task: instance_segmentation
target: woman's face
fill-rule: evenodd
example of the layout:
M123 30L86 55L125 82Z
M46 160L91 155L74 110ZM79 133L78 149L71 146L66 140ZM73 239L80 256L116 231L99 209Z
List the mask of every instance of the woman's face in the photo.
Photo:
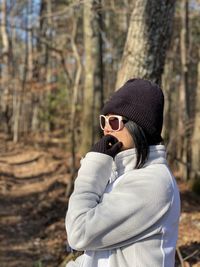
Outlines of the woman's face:
M121 143L122 141L123 147L122 145L122 150L126 150L132 148L134 148L134 143L131 135L127 129L128 128L124 127L124 123L122 122L121 121L121 126L120 130L116 131L112 130L112 129L108 123L105 124L104 131L104 135L112 135L117 138ZM108 116L110 115L114 115L112 114L108 114Z

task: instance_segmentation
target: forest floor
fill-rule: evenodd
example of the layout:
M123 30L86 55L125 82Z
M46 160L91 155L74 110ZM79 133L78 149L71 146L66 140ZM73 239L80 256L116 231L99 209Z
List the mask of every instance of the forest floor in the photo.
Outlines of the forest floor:
M66 191L67 186L70 182L70 155L60 148L49 145L47 149L43 146L15 144L0 136L0 267L63 267L67 257L71 256L67 250L67 242L64 222L68 199L67 200ZM179 238L177 248L176 263L176 267L200 267L200 197L191 192L186 184L177 179L181 194L182 210L180 221Z

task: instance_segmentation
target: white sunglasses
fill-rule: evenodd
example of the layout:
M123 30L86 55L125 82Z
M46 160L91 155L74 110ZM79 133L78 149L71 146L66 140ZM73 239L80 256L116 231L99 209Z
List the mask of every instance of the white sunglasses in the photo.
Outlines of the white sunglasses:
M128 120L123 117L124 116L116 115L109 115L107 116L101 115L99 116L100 122L100 126L102 130L104 130L107 123L113 131L117 131L121 130L124 126L124 123L128 121Z

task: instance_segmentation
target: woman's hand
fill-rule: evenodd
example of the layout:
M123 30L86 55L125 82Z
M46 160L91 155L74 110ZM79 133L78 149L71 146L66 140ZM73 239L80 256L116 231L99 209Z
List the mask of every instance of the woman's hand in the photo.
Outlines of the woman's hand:
M114 158L120 151L123 144L115 137L111 135L105 135L95 144L91 150L91 151L106 154Z

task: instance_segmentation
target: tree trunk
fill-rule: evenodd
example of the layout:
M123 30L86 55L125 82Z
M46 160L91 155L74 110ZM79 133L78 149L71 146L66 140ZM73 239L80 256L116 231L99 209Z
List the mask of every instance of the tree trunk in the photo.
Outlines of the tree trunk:
M71 137L71 154L72 158L71 165L71 179L69 183L67 189L66 194L68 197L71 193L73 188L73 182L75 177L76 171L76 137L77 127L76 114L76 110L78 99L78 92L79 86L82 70L81 60L78 51L77 46L75 42L77 31L77 20L74 20L73 25L73 29L72 33L71 42L73 52L76 62L76 68L75 79L73 87L73 91L71 107L70 125Z
M27 118L27 103L26 105L27 98L26 100L28 93L27 95L26 86L28 74L28 60L29 56L28 43L28 36L29 34L27 30L25 33L25 41L24 58L23 71L22 80L21 89L19 93L19 105L20 109L19 114L20 117L18 130L19 128L20 130L18 137L19 135L19 139L23 134L24 138L27 134L28 130L27 123L28 123ZM29 4L26 8L26 22L25 24L27 29L29 25L29 17L28 19L29 13Z
M52 0L48 0L46 1L47 9L47 15L48 13L47 21L48 29L47 27L46 37L48 41L48 42L52 43L53 40L52 35L52 22L53 24L52 17ZM47 53L46 57L47 61L46 63L47 73L46 80L47 84L51 84L52 78L52 68L53 64L51 56L49 47L47 45Z
M2 78L8 78L9 72L9 57L10 49L9 38L7 28L7 9L6 0L2 0L1 7L1 26L2 44L3 48L2 49L2 53L4 61L4 67L2 70Z
M13 142L17 143L19 139L19 127L20 117L21 101L20 96L19 87L16 87L14 91L13 102Z
M174 154L175 153L174 148L175 148L174 143L176 140L175 136L177 135L176 126L177 118L177 114L173 114L173 105L174 101L176 104L176 99L174 99L177 94L174 94L178 91L173 90L173 86L174 80L172 80L174 76L173 75L175 69L174 65L175 61L174 60L174 56L178 51L179 42L179 38L177 38L173 41L173 45L169 51L167 59L165 63L165 67L162 79L163 89L165 97L164 121L164 122L162 134L164 138L165 142L169 148L170 152Z
M101 11L99 12L98 10L101 5L101 0L98 0L99 7L97 5L97 10L95 15L94 22L93 40L95 49L93 58L95 67L94 68L94 110L93 115L94 113L93 120L93 138L92 136L93 143L96 143L99 139L101 135L101 131L98 118L101 111L101 109L103 105L104 93L103 95L104 86L103 88L104 79L103 74L104 70L103 61L103 42L102 38L103 24L103 20L102 16Z
M179 123L179 132L181 133L178 147L179 151L179 158L182 163L180 166L180 171L184 179L188 180L190 175L191 169L191 137L190 114L190 99L188 79L189 61L189 31L188 18L189 20L188 11L188 0L182 0L182 26L180 40L180 45L182 72L182 82L179 94L181 96L180 100Z
M200 124L200 104L199 106L200 100L200 48L199 50L199 62L197 68L197 77L196 102L195 109L194 126L192 138L192 161L191 159L192 165L192 173L191 177L194 181L194 179L199 179L200 182L200 140L199 136Z
M102 50L101 42L99 42L99 26L97 18L94 11L94 0L90 0L84 3L84 37L85 59L85 69L84 92L83 114L82 119L83 122L82 127L82 141L80 149L80 154L85 154L91 147L99 131L97 124L96 123L94 129L94 121L98 121L98 114L101 107L103 86L102 81L103 77L101 73L102 71L102 62L99 58L99 52L101 48ZM97 66L101 66L98 69Z
M39 98L33 95L32 98L32 115L31 126L31 130L34 134L35 133L38 131L39 123L38 114L39 116Z
M10 70L9 72L10 52L10 46L9 37L7 29L7 7L6 0L2 0L1 5L1 25L2 45L2 62L4 66L1 70L1 78L0 91L1 101L0 103L2 111L2 115L5 131L7 133L9 132L8 119L7 121L8 115L8 111L9 107L8 106L9 90Z
M33 3L32 0L29 0L28 5L28 34L27 38L28 46L28 70L27 77L28 81L32 81L33 75L33 35L32 22L31 18L33 11L33 6L32 8Z
M175 1L159 0L154 0L150 1L146 0L136 0L135 5L130 20L129 28L122 58L121 66L118 71L116 89L123 85L124 82L130 78L134 77L138 77L150 79L155 82L160 83L164 65L166 49L167 49L171 35L173 17L174 15Z

